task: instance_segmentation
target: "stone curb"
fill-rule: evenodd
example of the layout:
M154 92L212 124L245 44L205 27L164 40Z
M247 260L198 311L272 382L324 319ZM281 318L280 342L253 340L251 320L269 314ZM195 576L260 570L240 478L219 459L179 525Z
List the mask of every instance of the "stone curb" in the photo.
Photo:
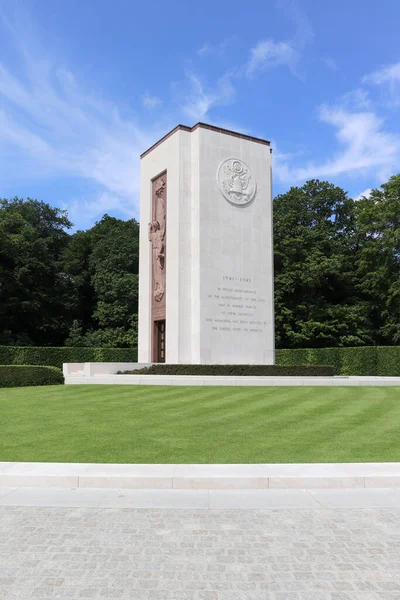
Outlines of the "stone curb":
M375 488L393 488L400 487L400 463L287 464L217 465L177 465L140 465L57 463L24 463L2 462L0 466L0 486L13 487L112 489L230 490L303 489Z
M71 385L75 384L82 385L92 384L107 385L151 385L174 386L244 386L248 387L257 386L356 386L400 386L400 377L364 377L360 376L308 377L282 377L260 376L256 377L248 376L203 376L181 375L123 375L103 374L89 375L65 374L65 385Z

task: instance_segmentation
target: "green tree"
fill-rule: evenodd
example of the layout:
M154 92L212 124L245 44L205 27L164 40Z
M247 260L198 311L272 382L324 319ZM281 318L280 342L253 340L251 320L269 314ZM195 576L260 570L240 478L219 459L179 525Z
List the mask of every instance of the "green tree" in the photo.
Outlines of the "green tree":
M354 259L355 229L355 204L342 189L327 182L312 180L300 188L292 187L287 193L277 196L274 201L275 302L276 342L278 348L345 346L364 345L372 342L372 333L367 300L357 292Z
M95 307L95 294L92 282L92 272L90 266L90 259L92 252L92 239L91 230L86 231L79 231L69 236L68 244L65 249L62 255L62 268L70 280L72 285L71 295L72 307L70 317L71 322L74 321L76 326L81 323L81 333L94 327L96 324L93 318L93 314Z
M75 284L78 301L74 324L65 344L72 345L120 347L129 347L137 345L138 279L139 255L139 225L135 219L124 221L105 215L102 219L86 232L79 232L72 237L70 246L65 254L65 265Z
M379 189L372 190L369 198L363 197L356 204L358 244L356 257L358 284L358 288L361 294L368 299L369 309L373 318L376 342L383 345L399 344L400 340L400 174L393 177Z
M70 325L68 318L71 308L71 282L62 270L60 258L70 238L65 230L72 226L65 212L40 201L15 198L11 200L4 199L0 200L0 307L1 339L5 344L21 343L41 345L56 345L62 343Z
M101 328L114 327L126 327L132 316L138 313L138 281L139 259L139 225L136 220L123 221L105 215L101 221L92 229L93 243L93 249L90 261L92 272L92 281L97 300L97 304L94 316Z

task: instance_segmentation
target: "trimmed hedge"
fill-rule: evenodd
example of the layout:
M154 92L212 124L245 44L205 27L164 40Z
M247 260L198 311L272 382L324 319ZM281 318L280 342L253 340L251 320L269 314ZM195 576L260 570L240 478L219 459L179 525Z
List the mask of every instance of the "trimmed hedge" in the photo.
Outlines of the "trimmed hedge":
M377 346L367 347L325 348L305 349L281 349L276 351L276 366L290 366L297 365L308 366L333 365L336 375L383 376L400 376L400 346L381 347ZM22 347L0 346L0 364L29 365L46 365L61 368L63 363L74 362L137 362L137 348L96 348L74 347ZM238 365L234 365L236 370Z
M330 366L287 366L265 365L213 365L191 364L157 364L133 371L118 372L118 374L151 375L202 375L225 376L333 376L335 373L334 368Z
M377 346L371 346L367 347L320 348L310 349L281 349L276 351L276 365L312 365L329 364L334 366L337 375L350 376L400 376L400 346L381 347Z
M64 383L64 378L61 370L55 367L49 366L23 365L0 365L0 388L5 388L29 386L57 385Z
M52 366L62 368L63 363L96 362L137 362L137 352L136 348L97 348L75 347L32 347L0 346L0 364L7 365L41 365Z

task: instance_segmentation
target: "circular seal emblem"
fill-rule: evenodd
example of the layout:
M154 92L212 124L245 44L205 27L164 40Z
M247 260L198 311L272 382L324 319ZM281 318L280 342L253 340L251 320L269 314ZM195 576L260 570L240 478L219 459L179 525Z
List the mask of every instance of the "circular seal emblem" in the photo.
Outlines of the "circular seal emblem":
M235 158L231 158L222 162L219 166L217 172L217 181L221 192L225 199L230 203L237 206L246 206L253 200L256 192L256 181L252 175L249 167L242 160Z

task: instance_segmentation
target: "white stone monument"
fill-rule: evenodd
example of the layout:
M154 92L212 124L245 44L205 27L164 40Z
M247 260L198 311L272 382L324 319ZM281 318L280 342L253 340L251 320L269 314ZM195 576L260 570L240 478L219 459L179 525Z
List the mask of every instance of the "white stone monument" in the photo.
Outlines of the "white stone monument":
M274 364L273 244L271 172L271 149L268 141L199 123L192 128L180 125L141 155L139 302L139 363L155 362L203 364Z

